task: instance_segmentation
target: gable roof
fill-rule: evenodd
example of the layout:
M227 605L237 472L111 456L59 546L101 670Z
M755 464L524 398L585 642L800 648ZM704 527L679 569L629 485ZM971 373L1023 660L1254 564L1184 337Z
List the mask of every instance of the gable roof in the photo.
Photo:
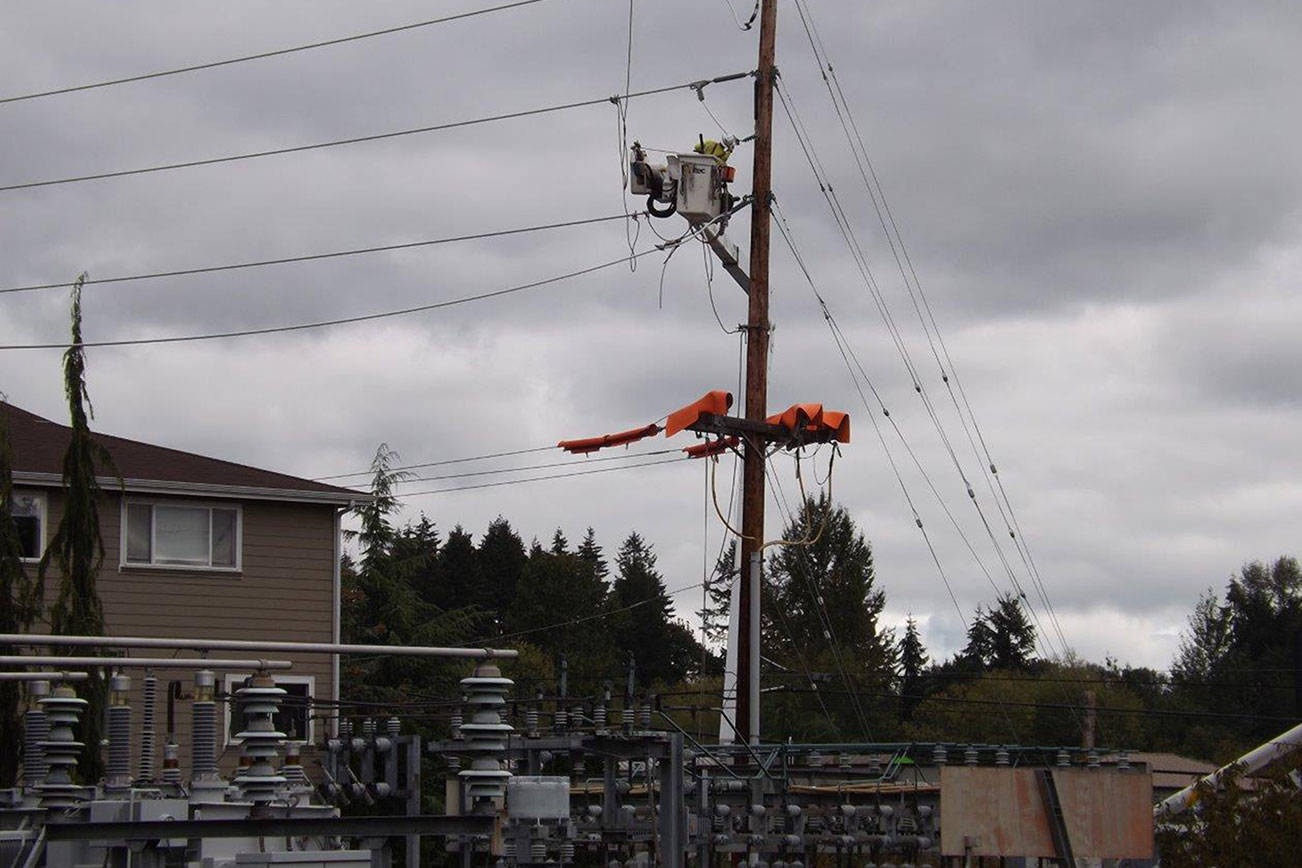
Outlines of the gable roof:
M209 496L316 502L342 505L370 498L366 493L187 452L92 431L92 438L109 452L127 489L138 492L203 494ZM7 424L12 447L15 482L43 485L61 484L63 457L71 438L71 428L0 401L0 413ZM109 469L102 468L101 485L106 489L118 488L118 480Z

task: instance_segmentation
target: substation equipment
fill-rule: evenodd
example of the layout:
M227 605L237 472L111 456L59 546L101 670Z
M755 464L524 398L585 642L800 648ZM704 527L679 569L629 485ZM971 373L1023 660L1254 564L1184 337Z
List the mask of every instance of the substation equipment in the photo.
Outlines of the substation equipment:
M1151 818L1150 778L1142 766L1100 765L1098 752L1085 749L946 744L704 744L688 714L629 682L619 699L609 685L590 696L568 696L564 670L554 696L519 697L496 663L516 652L487 649L418 649L431 657L443 651L472 659L473 667L449 702L448 736L430 742L405 729L400 706L360 716L326 707L333 724L315 746L293 744L275 726L275 715L287 699L274 674L290 665L284 660L22 657L45 667L108 666L106 778L92 785L74 780L87 701L75 692L84 672L14 673L28 685L21 777L15 788L0 791L0 865L224 868L282 865L384 868L401 852L406 866L421 865L421 838L434 838L435 864L478 866L582 865L615 868L751 865L790 868L836 863L840 867L956 865L975 855L1059 857L1091 855L1126 855L1080 837L1098 794L1139 793L1139 813ZM172 738L158 745L158 678L167 667L191 667L191 751L184 763ZM220 761L218 668L255 672L232 696L240 766L227 776ZM989 818L1010 806L1040 835L1011 834ZM142 707L128 705L132 665L144 666ZM947 814L962 818L962 828L942 824ZM441 813L423 811L442 797ZM248 643L269 652L278 643ZM360 646L321 645L339 652Z

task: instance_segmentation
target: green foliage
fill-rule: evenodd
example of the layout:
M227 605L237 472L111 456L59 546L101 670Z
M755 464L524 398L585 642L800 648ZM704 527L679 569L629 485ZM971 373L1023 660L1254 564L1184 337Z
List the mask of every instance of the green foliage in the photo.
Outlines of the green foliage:
M6 417L0 413L0 633L26 632L40 614L41 603L36 582L28 574L22 561L21 540L12 513L13 481L12 447ZM22 730L20 707L21 687L18 682L0 682L0 787L16 782ZM14 646L0 645L0 654L9 655L18 653Z
M88 422L94 415L86 384L86 369L81 327L81 290L87 275L82 272L73 287L71 309L71 342L63 357L65 396L69 407L71 438L62 465L63 512L38 566L38 588L43 589L45 576L53 565L60 575L59 589L50 613L50 630L56 634L83 635L104 635L104 615L95 582L105 554L100 525L100 488L96 478L99 468L119 476L109 452L92 437ZM79 766L83 780L94 781L104 774L100 748L102 724L107 687L102 671L93 670L81 693L90 703L83 718L81 736L86 745ZM82 653L97 653L100 649L83 649Z
M719 646L726 644L729 621L729 611L732 586L738 575L737 560L738 549L735 542L724 549L706 580L706 597L705 606L698 614L702 622L705 640L712 645Z
M656 569L656 559L651 546L634 531L625 539L616 558L616 577L611 588L610 603L613 611L608 628L615 632L615 646L622 657L633 656L638 674L644 683L681 681L699 663L699 647L688 629L672 618L672 603L666 591L662 577Z
M1218 788L1202 784L1198 787L1196 805L1156 831L1156 844L1161 863L1166 868L1202 868L1207 865L1222 868L1260 868L1264 866L1292 866L1298 864L1298 843L1302 838L1302 805L1297 786L1288 776L1289 770L1298 768L1295 760L1254 778L1251 787L1241 786L1238 771L1233 771Z

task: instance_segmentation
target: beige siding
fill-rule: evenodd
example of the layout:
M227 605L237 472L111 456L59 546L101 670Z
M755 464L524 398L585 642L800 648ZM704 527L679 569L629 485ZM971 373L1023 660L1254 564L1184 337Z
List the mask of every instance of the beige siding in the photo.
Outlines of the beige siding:
M236 573L214 570L168 570L120 565L122 507L120 494L105 495L100 513L106 555L96 585L103 604L107 635L330 642L333 637L333 580L335 541L335 511L333 506L259 501L240 501L242 512L241 569ZM274 655L294 662L290 675L315 677L315 696L328 700L333 694L329 655ZM179 679L186 694L191 693L193 671L157 671L160 680L156 768L161 768L162 746L166 739L166 688L168 680ZM190 717L187 700L177 704L176 726L183 772L188 778ZM231 505L230 501L149 496L142 501ZM59 491L49 491L50 536L63 508ZM143 671L134 670L132 705L138 723ZM46 586L46 612L57 596L58 579L52 575ZM273 655L215 651L212 657L245 658ZM229 771L239 753L233 746L226 750L222 763ZM174 656L171 652L139 651L136 656ZM324 721L316 721L315 740L325 737ZM198 656L184 650L178 656ZM225 673L218 673L219 689Z

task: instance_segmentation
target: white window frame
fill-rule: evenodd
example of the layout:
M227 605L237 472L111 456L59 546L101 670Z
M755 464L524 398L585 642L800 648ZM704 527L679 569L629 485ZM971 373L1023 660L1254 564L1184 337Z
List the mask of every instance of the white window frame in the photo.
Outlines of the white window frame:
M48 525L49 521L49 501L47 493L39 490L21 489L15 489L12 497L34 497L39 504L40 515L39 520L40 536L38 542L38 554L34 557L24 557L20 559L23 563L32 564L38 563L45 552L49 539Z
M252 673L225 673L223 679L223 689L229 700L225 704L225 718L224 731L227 735L226 747L238 746L239 742L235 739L232 731L232 722L237 700L234 693ZM309 699L316 699L316 677L308 675L287 675L276 674L274 678L277 686L292 684L297 685L306 685ZM316 722L314 718L312 706L309 704L306 716L306 731L300 739L287 739L288 744L309 745L313 743Z
M124 497L121 502L119 564L120 570L150 570L237 573L242 572L243 526L243 510L241 504L221 501L202 501ZM128 561L129 506L139 506L205 509L209 510L209 561L212 555L211 526L211 513L213 509L233 510L236 515L235 540L235 562L233 566L166 563ZM151 560L157 551L155 535L156 525L151 512L150 545Z

